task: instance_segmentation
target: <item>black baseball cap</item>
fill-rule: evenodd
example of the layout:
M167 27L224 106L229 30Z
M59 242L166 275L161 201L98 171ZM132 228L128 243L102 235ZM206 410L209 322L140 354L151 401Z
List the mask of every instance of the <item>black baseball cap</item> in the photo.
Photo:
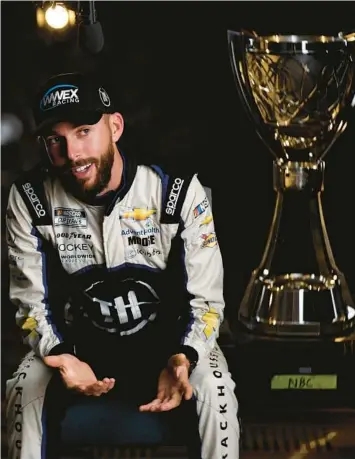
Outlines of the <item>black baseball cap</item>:
M39 135L50 129L55 124L59 122L72 122L78 125L86 124L90 125L95 124L99 121L104 113L114 113L113 104L106 90L93 77L75 72L77 73L64 73L53 76L45 83L37 94L33 110L35 125L35 133Z

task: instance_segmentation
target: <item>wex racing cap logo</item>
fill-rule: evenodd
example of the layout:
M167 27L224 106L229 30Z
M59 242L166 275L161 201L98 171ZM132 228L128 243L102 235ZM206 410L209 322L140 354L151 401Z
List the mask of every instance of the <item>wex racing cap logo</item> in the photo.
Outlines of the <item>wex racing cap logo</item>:
M44 95L40 103L40 109L43 111L47 111L63 105L70 104L79 103L79 99L78 92L79 88L76 86L68 84L63 84L54 86L47 91Z

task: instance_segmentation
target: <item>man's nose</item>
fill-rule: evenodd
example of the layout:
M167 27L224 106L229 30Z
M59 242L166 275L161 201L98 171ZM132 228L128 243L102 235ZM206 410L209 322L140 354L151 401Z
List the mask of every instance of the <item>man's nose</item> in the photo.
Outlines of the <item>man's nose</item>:
M80 149L78 145L75 141L67 139L66 145L66 149L67 157L70 161L74 162L78 160L80 157Z

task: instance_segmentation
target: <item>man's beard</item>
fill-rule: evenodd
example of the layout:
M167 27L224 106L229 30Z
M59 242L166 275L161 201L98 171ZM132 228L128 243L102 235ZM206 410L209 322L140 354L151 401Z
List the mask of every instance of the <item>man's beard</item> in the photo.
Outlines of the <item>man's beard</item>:
M107 187L111 177L112 168L114 160L114 151L113 146L110 142L106 152L99 159L95 158L88 158L84 161L76 161L78 162L68 164L65 168L65 172L59 173L59 178L61 181L64 188L76 197L85 201L91 201ZM89 180L85 179L79 179L74 176L71 171L72 168L82 166L91 163L96 167L96 176L94 182L89 185Z

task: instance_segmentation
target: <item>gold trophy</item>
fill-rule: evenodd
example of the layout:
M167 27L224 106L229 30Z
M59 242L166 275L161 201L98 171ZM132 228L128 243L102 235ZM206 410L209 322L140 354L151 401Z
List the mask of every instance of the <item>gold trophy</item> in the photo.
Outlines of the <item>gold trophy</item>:
M276 205L264 253L260 264L253 272L239 310L239 321L248 331L266 336L291 337L333 337L346 336L354 331L355 321L355 307L344 276L337 266L333 256L322 209L321 195L324 187L325 156L346 128L349 114L354 107L355 81L354 50L355 34L332 36L308 36L286 35L259 36L254 33L228 31L228 45L234 75L239 93L249 115L255 124L257 133L274 156L273 167L274 189L276 193ZM286 229L291 226L297 234L296 238Z

